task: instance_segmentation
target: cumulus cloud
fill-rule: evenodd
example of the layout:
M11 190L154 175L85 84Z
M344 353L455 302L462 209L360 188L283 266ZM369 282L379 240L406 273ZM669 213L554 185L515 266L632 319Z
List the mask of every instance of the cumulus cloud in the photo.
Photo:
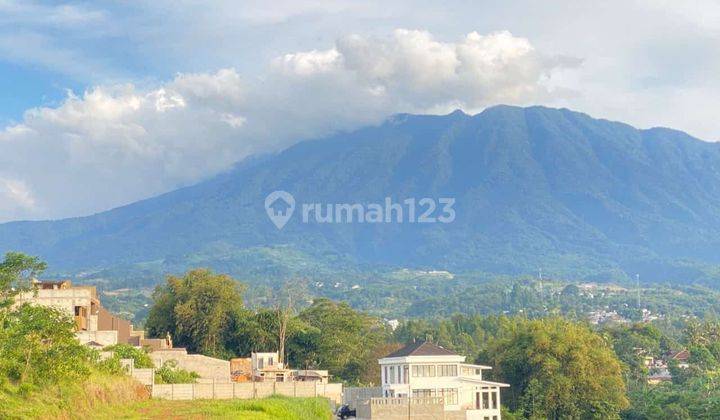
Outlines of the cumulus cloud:
M569 63L539 54L527 39L513 36L510 32L504 31L481 35L474 31L459 42L450 43L437 41L428 31L397 29L390 39L374 39L355 35L340 39L333 49L288 54L275 60L274 67L287 75L308 79L314 77L343 79L371 95L385 97L399 105L416 109L423 109L447 102L471 108L483 107L489 103L506 102L526 102L549 96L549 92L543 82L555 69Z
M503 31L483 35L473 32L457 42L440 42L426 31L398 30L385 39L354 35L339 39L333 48L285 54L273 60L262 78L243 78L234 68L208 73L179 74L171 80L148 89L129 84L95 86L79 96L71 92L59 106L28 109L22 120L0 132L0 220L28 217L65 217L103 210L195 182L226 169L248 155L280 149L300 140L378 122L392 113L449 110L454 106L474 110L496 102L525 103L553 95L546 80L566 62L540 54L528 40Z

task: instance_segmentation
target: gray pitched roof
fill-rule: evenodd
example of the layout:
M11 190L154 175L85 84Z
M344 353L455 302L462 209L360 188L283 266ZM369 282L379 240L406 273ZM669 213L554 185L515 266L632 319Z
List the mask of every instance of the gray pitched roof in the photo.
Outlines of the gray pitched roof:
M419 356L435 356L458 355L454 352L429 342L414 342L416 343L411 343L400 349L385 356L387 358L396 357Z

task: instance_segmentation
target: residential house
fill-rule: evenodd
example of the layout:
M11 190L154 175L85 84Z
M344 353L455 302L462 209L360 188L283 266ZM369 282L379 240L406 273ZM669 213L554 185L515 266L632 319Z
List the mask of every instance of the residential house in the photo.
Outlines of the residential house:
M98 347L133 342L135 335L131 323L110 313L100 304L95 286L73 286L70 280L54 281L35 281L33 282L34 290L21 293L15 298L15 305L20 305L24 303L53 307L74 318L76 335L80 342Z
M279 356L277 352L253 352L249 358L239 358L231 359L231 374L233 381L238 382L254 381L257 382L269 381L278 382L288 382L295 381L308 382L329 383L329 375L327 370L309 369L292 369L286 366L279 360Z
M465 357L430 342L416 342L408 345L380 359L381 375L381 393L384 398L370 398L369 418L392 417L391 413L382 410L382 416L372 416L372 406L393 405L401 407L405 404L412 405L415 399L417 404L442 405L442 417L447 418L478 419L483 420L500 420L501 414L500 389L510 385L483 379L483 372L492 368L488 366L466 363Z

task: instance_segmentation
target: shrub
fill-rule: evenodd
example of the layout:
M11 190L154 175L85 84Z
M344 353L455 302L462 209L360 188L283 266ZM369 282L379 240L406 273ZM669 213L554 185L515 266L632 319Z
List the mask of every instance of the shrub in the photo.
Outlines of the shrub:
M170 360L163 363L162 367L155 371L155 382L161 384L191 383L195 383L199 376L197 373L178 368L176 360Z
M25 304L5 314L0 325L0 375L17 384L53 384L63 380L76 380L86 377L89 373L95 354L92 350L78 342L74 333L74 324L70 317L53 308Z
M128 344L117 344L115 345L106 347L104 350L113 352L113 358L118 359L130 359L134 360L134 368L153 368L154 365L146 350L142 349L139 349Z

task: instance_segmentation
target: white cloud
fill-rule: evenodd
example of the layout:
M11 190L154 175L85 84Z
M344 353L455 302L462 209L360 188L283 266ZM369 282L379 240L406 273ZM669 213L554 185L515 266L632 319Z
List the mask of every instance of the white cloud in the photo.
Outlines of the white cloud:
M20 216L34 213L36 209L35 204L35 200L24 182L17 180L0 177L0 213L7 217Z
M375 39L354 35L340 39L334 49L287 54L275 60L274 67L284 74L305 78L320 78L338 83L340 79L374 96L384 96L397 105L416 110L422 110L444 103L452 103L475 109L491 103L525 103L549 97L549 92L543 80L564 63L559 60L551 60L537 52L527 39L516 37L506 31L483 35L473 32L457 43L438 42L428 31L397 29L390 39Z
M127 84L96 86L79 96L72 93L58 106L27 110L21 122L0 131L0 167L7 178L0 208L0 219L23 217L63 217L103 210L200 180L223 170L250 154L278 149L303 139L379 121L392 113L438 111L459 106L470 110L498 102L525 103L550 95L544 79L561 65L538 54L527 39L512 36L508 31L482 35L472 32L457 42L441 42L425 31L397 30L388 38L372 38L355 35L340 39L332 49L286 54L274 60L263 77L244 80L235 69L222 69L217 72L178 74L171 80L149 89Z

